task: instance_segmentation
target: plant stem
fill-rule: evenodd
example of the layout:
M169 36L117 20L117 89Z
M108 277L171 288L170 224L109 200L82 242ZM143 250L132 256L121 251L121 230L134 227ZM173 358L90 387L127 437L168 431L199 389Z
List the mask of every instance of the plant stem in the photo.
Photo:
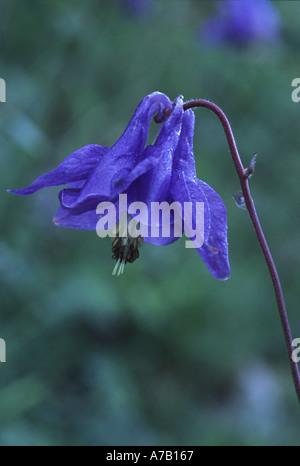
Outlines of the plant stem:
M231 154L240 182L246 206L252 222L269 270L275 293L282 326L287 347L291 368L294 383L299 403L300 401L300 378L299 369L297 363L293 361L292 354L294 350L292 337L281 286L280 279L260 223L250 191L248 179L254 169L254 157L252 160L249 167L245 170L241 161L230 124L224 112L215 104L206 100L200 99L184 103L184 110L196 107L203 107L207 108L217 115L221 122L224 129L229 146Z

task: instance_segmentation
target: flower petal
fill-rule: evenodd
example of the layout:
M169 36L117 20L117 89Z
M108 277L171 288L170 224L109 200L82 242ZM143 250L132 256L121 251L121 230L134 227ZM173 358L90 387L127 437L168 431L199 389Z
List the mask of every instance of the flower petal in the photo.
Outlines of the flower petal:
M109 149L105 147L93 144L87 145L72 153L54 170L39 177L27 188L18 190L9 190L9 192L20 195L26 195L31 194L43 188L61 185L76 181L82 180L87 178L89 174L93 171L104 155Z
M65 196L63 198L63 205L68 208L74 209L75 208L79 209L86 204L90 206L94 203L106 200L113 200L123 189L123 184L119 182L130 174L136 165L142 158L143 151L147 140L150 122L154 114L158 112L157 119L159 122L164 117L163 110L171 109L172 105L168 97L164 94L158 92L154 92L143 99L137 108L124 133L111 149L107 152L88 180L77 199L72 201Z
M227 227L227 218L225 205L220 197L212 188L202 181L197 179L196 174L193 150L194 114L190 109L184 113L181 135L175 158L173 176L171 188L171 193L175 201L179 201L184 209L184 202L191 202L193 205L193 213L192 218L193 226L196 226L196 202L204 202L204 243L200 248L196 248L202 258L213 276L218 279L228 279L230 272L228 258Z
M96 214L96 210L92 210L84 212L79 214L75 214L67 209L60 207L56 215L53 220L56 225L66 227L85 230L96 230L96 226L100 216Z
M227 226L227 217L226 208L220 196L208 185L202 181L198 180L197 182L199 190L201 190L206 195L206 205L208 206L210 218L209 220L210 226L208 235L205 235L203 247L197 249L197 250L209 269L212 275L216 278L222 280L228 279L230 275L230 269L228 255ZM206 222L205 216L203 221Z
M162 237L162 231L167 235L169 230L174 223L173 214L171 210L171 217L167 211L165 216L160 215L159 208L162 202L163 209L168 208L173 201L170 195L170 187L172 172L173 160L180 135L183 115L183 105L182 96L176 99L173 111L163 125L154 145L147 147L143 154L144 160L134 168L131 174L123 180L122 186L123 191L127 192L130 202L140 201L145 208L141 210L139 214L139 222L150 227L147 237L147 241L156 244L168 244L176 240L178 237L172 238L172 232L170 238ZM152 217L151 213L153 204L157 204L157 215ZM153 225L153 237L151 231Z
M129 174L124 177L117 182L115 191L113 191L112 198L114 198L117 193L126 191L131 184L140 177L139 184L139 200L148 203L165 199L169 194L169 189L172 173L173 159L180 135L183 115L183 106L182 95L175 100L174 108L171 114L163 124L154 144L147 147L143 153L143 160L132 169Z
M169 195L172 174L173 162L181 132L183 117L184 113L182 96L179 96L175 101L175 106L173 111L164 124L163 124L155 146L156 150L160 153L159 162L156 167L146 173L144 177L141 178L140 183L148 187L146 203L150 206L150 202L165 200Z
M152 244L159 246L165 246L174 243L179 238L172 235L169 237L163 237L161 234L160 236L155 238L150 236L146 237L143 237L144 242Z

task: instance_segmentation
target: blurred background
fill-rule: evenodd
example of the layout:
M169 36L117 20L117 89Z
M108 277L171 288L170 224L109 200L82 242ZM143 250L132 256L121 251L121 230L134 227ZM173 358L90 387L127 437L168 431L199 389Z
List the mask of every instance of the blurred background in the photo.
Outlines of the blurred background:
M266 16L233 12L235 6L228 2L182 0L16 1L1 1L0 34L1 38L0 77L6 80L6 103L0 103L1 190L0 285L0 337L7 341L7 362L0 364L0 445L183 445L300 445L299 411L271 281L247 212L237 207L232 197L240 186L218 118L205 109L197 109L194 145L198 177L207 182L221 195L227 207L231 278L223 283L212 277L196 251L184 248L184 238L166 247L143 245L139 261L127 266L123 277L112 277L111 240L98 238L97 233L56 227L51 221L58 207L57 187L22 198L5 192L27 186L39 175L56 167L68 154L89 143L110 146L120 137L140 100L157 89L173 99L180 93L188 100L199 97L214 101L225 111L231 123L244 164L258 151L255 175L251 178L251 189L262 224L281 277L293 336L300 337L299 287L300 272L300 198L299 191L300 105L291 101L292 80L299 76L300 2L269 1Z

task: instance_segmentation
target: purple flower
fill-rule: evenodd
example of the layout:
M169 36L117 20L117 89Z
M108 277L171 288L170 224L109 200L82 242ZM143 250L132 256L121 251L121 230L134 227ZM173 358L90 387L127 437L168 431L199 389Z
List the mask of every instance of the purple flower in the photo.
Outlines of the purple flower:
M142 17L146 15L149 13L151 6L152 0L119 0L124 8L134 16L137 17Z
M99 219L103 218L103 211L99 218L98 206L105 202L109 202L116 212L116 221L118 225L113 243L113 258L117 260L115 273L121 273L126 262L132 262L139 256L138 249L144 241L162 246L173 242L179 237L176 233L176 213L172 210L168 219L169 234L164 236L163 231L166 226L163 219L159 216L156 225L150 217L151 208L155 203L172 205L173 203L184 212L188 203L191 207L191 230L185 233L191 240L213 276L218 279L228 279L230 272L228 260L227 227L226 207L218 194L204 182L197 179L193 151L194 115L192 109L184 112L182 96L177 97L173 103L165 94L156 92L145 97L137 108L125 131L118 141L110 148L97 145L88 145L72 153L54 170L39 177L27 188L10 192L21 195L31 194L42 188L68 184L59 194L60 206L54 220L57 225L79 229L96 230L107 230L108 226L99 227ZM123 237L121 231L124 213L126 225L133 217L130 208L134 203L142 203L146 208L146 215L141 213L136 223L144 226L143 234ZM204 205L203 245L197 244L197 206L200 202ZM156 114L155 121L162 124L154 143L145 147L151 119ZM126 206L122 204L120 195L126 194ZM152 226L157 233L153 234ZM179 223L183 223L181 216Z
M200 33L208 43L219 43L224 42L242 46L250 44L254 42L263 42L270 43L274 42L279 38L281 26L280 16L275 6L268 0L225 0L219 3L219 10L216 16L210 18L204 25Z

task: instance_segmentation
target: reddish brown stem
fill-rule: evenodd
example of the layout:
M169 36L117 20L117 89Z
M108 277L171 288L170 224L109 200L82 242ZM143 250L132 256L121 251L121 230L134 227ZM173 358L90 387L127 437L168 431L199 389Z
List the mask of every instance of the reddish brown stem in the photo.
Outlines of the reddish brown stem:
M249 167L245 170L240 158L233 134L229 121L223 111L216 105L209 101L200 99L184 103L184 110L196 107L206 107L218 116L224 129L229 146L232 158L240 181L241 187L245 202L248 211L258 239L267 264L269 269L270 275L272 280L283 330L288 352L294 383L299 403L300 401L300 377L298 365L292 358L292 354L294 350L292 337L279 276L261 226L259 220L251 194L248 181L249 176L252 174L254 167L254 157L252 160Z

